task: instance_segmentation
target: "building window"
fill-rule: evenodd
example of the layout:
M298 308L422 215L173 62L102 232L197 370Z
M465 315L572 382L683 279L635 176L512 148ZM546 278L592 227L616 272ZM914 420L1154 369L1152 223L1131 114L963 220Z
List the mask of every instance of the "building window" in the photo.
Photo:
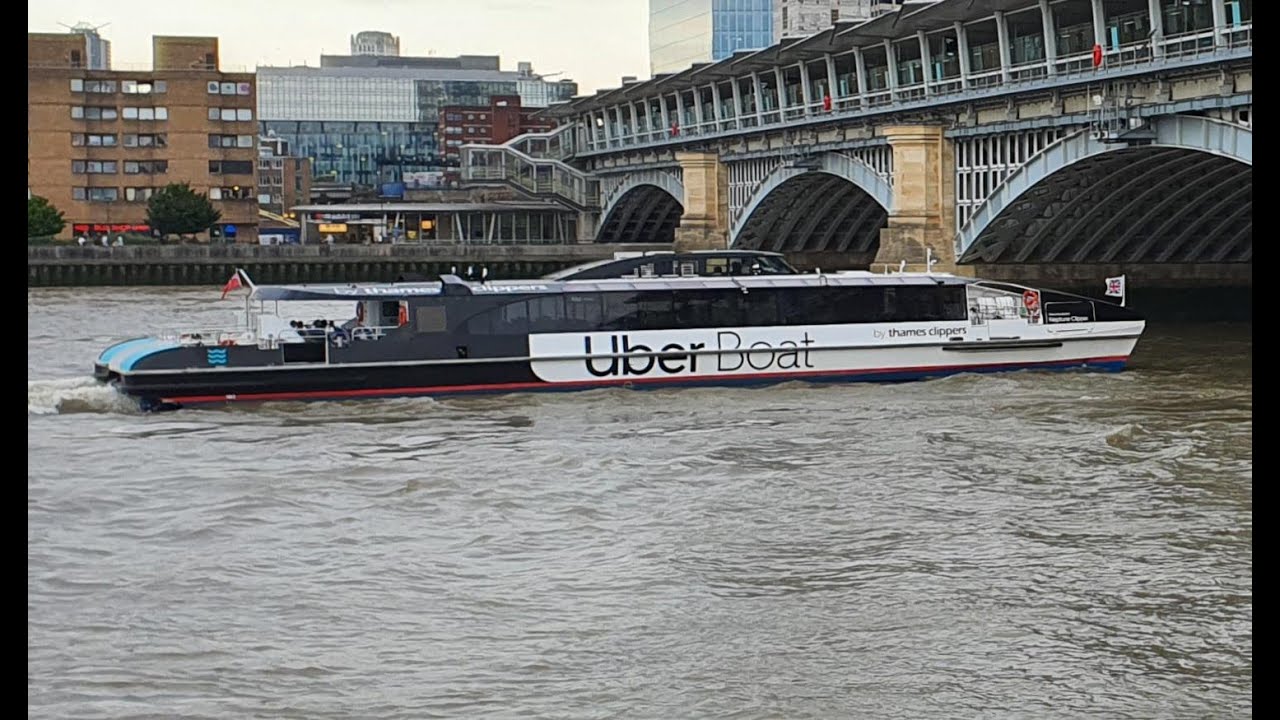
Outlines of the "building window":
M253 117L253 110L246 108L222 108L210 107L208 113L208 118L211 120L228 122L239 121L252 121Z
M167 134L160 133L158 134L125 134L123 143L125 147L167 147Z
M72 119L99 120L113 120L117 119L118 113L115 107L72 106L70 110Z
M119 190L116 188L95 188L73 187L72 192L73 200L95 202L116 202L119 198Z
M154 192L155 188L147 187L130 187L125 189L124 194L126 202L145 202L150 199Z
M71 134L71 144L75 147L87 146L92 147L114 147L117 143L117 136L113 134Z
M84 79L70 79L70 88L71 92L84 92Z
M254 147L255 135L208 135L208 144L210 148L250 148Z
M208 195L210 200L220 200L224 201L235 200L256 199L255 189L247 186L233 186L231 187L218 187L210 188Z
M253 174L253 161L231 160L210 160L208 164L210 174Z
M72 174L116 174L117 170L117 163L114 161L96 161L72 160Z
M124 119L140 120L144 121L167 120L167 108L161 107L124 107L122 110L122 115Z
M83 91L87 93L112 94L116 93L117 85L115 81L107 80L85 80L83 83Z
M167 85L165 81L155 81L154 83L149 81L121 81L121 91L125 94L141 94L164 93L167 89Z
M152 161L125 161L123 170L125 174L167 174L168 161L164 160L154 160Z

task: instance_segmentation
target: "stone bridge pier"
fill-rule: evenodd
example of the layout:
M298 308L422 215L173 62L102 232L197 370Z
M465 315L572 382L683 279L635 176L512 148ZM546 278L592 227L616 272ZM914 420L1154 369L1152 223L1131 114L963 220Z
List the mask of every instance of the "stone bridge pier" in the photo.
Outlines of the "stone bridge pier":
M887 140L892 153L892 199L886 226L879 230L879 247L872 265L898 265L905 261L910 269L924 270L930 258L936 271L949 272L956 270L955 243L954 154L941 126L908 125L881 128L878 133ZM682 212L673 240L678 251L733 248L735 242L729 220L729 181L725 165L716 152L678 152L674 154L683 178ZM846 253L815 251L801 265L817 265L834 269L847 269L850 258ZM814 223L831 222L826 218L811 218ZM839 207L827 209L839 213Z
M676 152L675 157L681 168L684 188L683 211L675 230L674 243L677 252L701 250L726 249L729 245L729 221L728 174L725 166L715 152Z
M933 269L942 272L953 272L957 269L954 245L955 225L954 154L941 126L890 126L881 130L892 148L893 166L893 196L887 226L880 231L880 242L875 261L876 265L906 262L909 269L925 270L927 261L934 260Z

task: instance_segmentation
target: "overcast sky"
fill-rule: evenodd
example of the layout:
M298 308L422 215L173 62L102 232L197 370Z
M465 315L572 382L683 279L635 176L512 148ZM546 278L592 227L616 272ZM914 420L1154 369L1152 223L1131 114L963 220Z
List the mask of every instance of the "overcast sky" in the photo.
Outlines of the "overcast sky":
M150 66L151 35L210 35L219 37L223 69L251 69L258 65L318 64L320 53L347 54L350 35L361 30L385 30L400 37L402 55L436 55L481 54L501 56L503 69L515 69L517 61L530 60L537 72L575 79L584 93L618 85L622 75L647 76L647 0L216 0L209 2L174 0L28 0L28 31L55 32L81 21L104 26L99 32L112 43L112 60L118 66Z

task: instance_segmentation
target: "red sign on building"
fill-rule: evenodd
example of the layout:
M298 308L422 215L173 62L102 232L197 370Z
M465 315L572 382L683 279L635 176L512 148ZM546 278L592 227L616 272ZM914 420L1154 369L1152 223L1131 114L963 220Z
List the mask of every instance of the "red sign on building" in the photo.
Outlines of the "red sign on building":
M149 225L143 224L72 224L72 230L74 233L103 232L119 232L150 233L151 230Z

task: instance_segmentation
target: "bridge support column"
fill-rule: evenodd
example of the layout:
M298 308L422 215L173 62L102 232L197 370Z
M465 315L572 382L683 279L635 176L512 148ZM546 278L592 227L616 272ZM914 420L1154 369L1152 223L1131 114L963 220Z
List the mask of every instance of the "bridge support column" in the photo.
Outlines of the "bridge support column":
M957 266L954 247L955 223L954 158L951 143L945 136L941 127L925 126L894 126L880 129L891 145L893 156L893 200L888 219L888 227L881 230L879 247L875 263L896 266L905 260L910 270L924 270L929 253L936 262L933 269L940 272L954 272Z
M674 236L674 245L677 252L696 250L725 249L728 245L728 181L727 170L716 153L676 152L675 157L682 169L684 193L683 212Z

